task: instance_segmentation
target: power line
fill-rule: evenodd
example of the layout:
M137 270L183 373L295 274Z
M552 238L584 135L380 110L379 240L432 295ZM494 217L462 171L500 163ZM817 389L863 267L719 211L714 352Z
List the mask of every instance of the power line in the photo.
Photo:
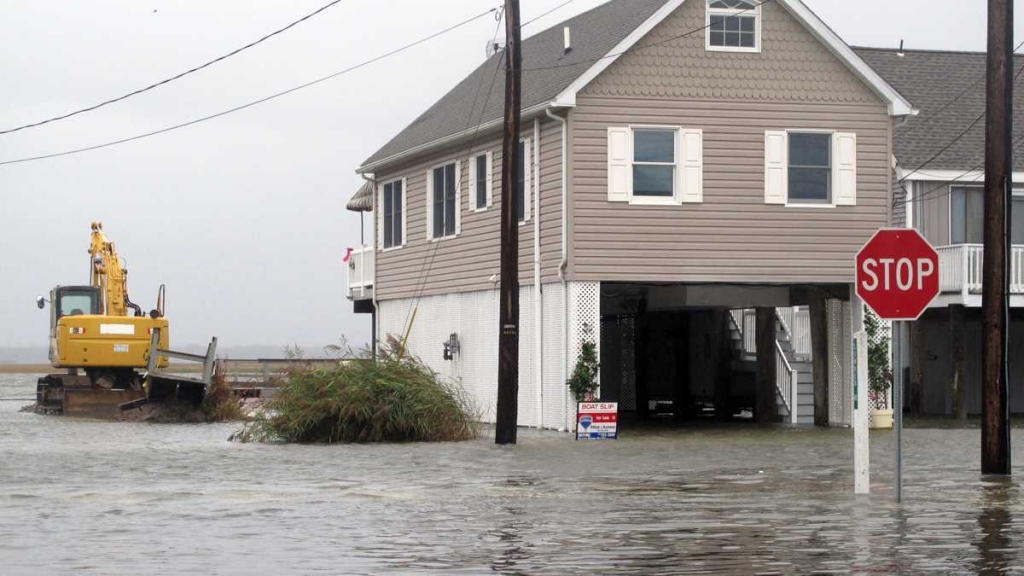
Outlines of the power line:
M439 240L428 246L423 258L414 291L415 296L409 307L403 326L407 326L413 310L417 307L427 286L427 282L442 241ZM499 57L496 60L496 64L488 90L473 132L467 152L465 162L469 162L473 154L482 124L482 120L490 100L503 59ZM466 129L470 127L473 112L486 76L482 76L474 96L473 102L469 110ZM501 28L501 13L500 12L495 31L492 40L493 45ZM476 198L468 198L469 202L474 202ZM461 211L461 205L455 209Z
M494 12L497 8L493 8L430 35L371 59L331 74L227 110L161 129L133 136L86 147L61 152L4 161L0 161L0 166L18 163L40 160L81 153L113 146L154 136L214 119L255 106L351 72L414 47L459 28Z
M576 0L566 0L566 1L551 9L528 21L520 25L520 29L524 28L529 25L560 9L571 3Z
M940 157L945 152L958 142L979 123L985 117L986 113L982 112L972 123L950 142L920 165L901 179L900 184L909 178L909 177L918 172ZM1024 71L1024 67L1021 67L1013 77L1014 84Z
M923 120L910 125L907 129L900 132L895 138L900 139L936 118L942 113L965 96L980 82L986 80L986 73L982 75L969 84L949 101L934 112L929 115ZM1014 53L1024 47L1024 40L1014 48Z
M169 83L208 67L235 55L247 49L255 46L315 16L341 2L343 0L334 0L309 14L248 44L200 65L145 87L133 91L118 97L107 100L91 106L54 117L24 125L0 131L0 135L7 134L65 119L121 101Z
M898 205L903 206L908 202L919 202L936 200L944 198L950 194L952 190L948 190L944 193L935 196L931 196L933 193L944 188L951 188L960 180L983 168L984 166L984 160L951 179L944 181L940 184L914 197L901 180L900 184L908 197ZM1024 146L1024 134L1016 142L1014 149L1014 153L1021 151Z
M591 62L597 62L604 59L615 58L627 54L662 45L697 33L708 29L713 25L710 23L701 27L690 30L679 35L675 36L653 43L642 46L635 46L617 53L613 53L598 57L582 59L569 63L559 64L548 66L542 66L529 68L523 67L521 71L526 72L556 69L576 66L580 64ZM754 5L723 17L726 19L732 19L741 16L745 13L756 10L762 6L773 0L764 0Z

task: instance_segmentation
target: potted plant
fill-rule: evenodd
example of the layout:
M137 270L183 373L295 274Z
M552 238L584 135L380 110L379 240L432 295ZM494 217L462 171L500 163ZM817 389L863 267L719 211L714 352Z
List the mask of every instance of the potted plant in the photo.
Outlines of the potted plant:
M884 326L882 320L869 310L865 313L865 327L868 337L868 358L869 398L875 408L871 411L870 420L870 428L875 429L891 429L893 425L893 411L888 404L889 391L893 383L893 372L890 365L890 349L888 335L883 331Z
M599 368L596 351L596 344L590 340L582 342L580 355L567 384L570 390L578 401L591 402L596 400L595 395L599 386L598 378Z

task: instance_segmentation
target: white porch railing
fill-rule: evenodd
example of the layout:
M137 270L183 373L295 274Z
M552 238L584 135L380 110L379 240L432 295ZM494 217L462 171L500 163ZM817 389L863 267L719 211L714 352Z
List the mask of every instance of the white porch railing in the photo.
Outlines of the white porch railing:
M805 305L794 312L792 345L793 345L794 352L798 359L810 359L812 355L811 336L811 328L809 314L809 310Z
M983 279L983 244L959 244L936 248L939 254L940 291L945 294L961 294L965 300L967 296L981 294ZM1015 294L1024 294L1024 245L1013 245L1011 249L1010 291Z
M350 299L359 300L370 298L372 294L374 274L374 252L372 246L365 246L354 250L350 256L348 276Z
M794 307L778 307L776 310L776 315L780 325L788 340L792 342L794 335Z

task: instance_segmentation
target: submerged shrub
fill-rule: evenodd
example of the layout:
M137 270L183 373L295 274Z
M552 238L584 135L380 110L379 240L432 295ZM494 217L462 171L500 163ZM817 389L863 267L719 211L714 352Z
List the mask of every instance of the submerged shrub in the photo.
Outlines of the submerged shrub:
M368 359L340 360L331 364L292 369L280 391L266 403L265 408L233 438L242 441L317 443L352 442L456 441L472 439L477 435L474 413L468 400L459 388L440 379L437 374L414 358L399 359L392 354L385 354L375 362Z

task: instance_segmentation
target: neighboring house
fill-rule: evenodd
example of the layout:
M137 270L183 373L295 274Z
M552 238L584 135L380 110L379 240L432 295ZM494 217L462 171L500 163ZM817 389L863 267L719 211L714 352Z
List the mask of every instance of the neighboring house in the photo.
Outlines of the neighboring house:
M914 109L799 0L614 0L523 41L522 151L527 161L519 176L521 309L519 423L567 429L575 411L565 385L583 341L593 340L601 351L601 397L641 416L667 409L679 416L711 408L723 416L757 405L761 415L776 412L786 422L849 423L850 335L860 316L850 302L854 255L875 230L892 221L892 125ZM349 291L358 311L373 311L376 335L408 336L408 351L465 387L488 421L494 418L497 379L499 234L503 61L495 54L361 165L357 171L374 184L358 193L349 208L372 211L374 245L355 253ZM770 350L756 356L755 317L769 324L760 336ZM445 361L443 343L457 340L458 352Z
M981 413L981 318L983 197L985 137L985 53L855 48L856 52L920 110L920 115L895 126L893 144L896 166L894 222L916 228L936 247L940 255L941 294L926 313L902 337L904 366L910 378L905 396L907 407L914 413L961 416ZM1021 343L1024 338L1024 155L1019 154L1024 126L1016 122L1014 133L1016 149L1013 180L1021 186L1014 189L1012 228L1010 393L1011 411L1024 413L1024 360ZM1015 92L1014 117L1024 116L1024 98L1018 82ZM1016 58L1017 70L1024 66L1024 59Z

